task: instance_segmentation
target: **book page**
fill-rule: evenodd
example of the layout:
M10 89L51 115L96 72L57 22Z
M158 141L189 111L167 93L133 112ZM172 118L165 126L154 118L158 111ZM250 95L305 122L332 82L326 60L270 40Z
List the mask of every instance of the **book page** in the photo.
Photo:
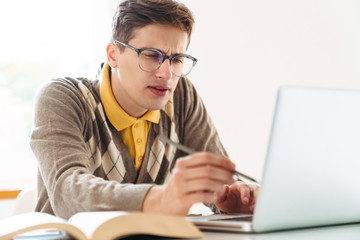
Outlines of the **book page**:
M170 215L136 212L110 211L108 212L85 212L76 214L70 218L68 222L82 230L89 239L116 239L116 238L142 234L157 236L179 238L202 238L203 236L201 232L191 223L183 217Z
M59 218L49 214L36 212L31 212L13 216L11 217L0 221L0 236L6 235L6 234L17 231L17 230L22 229L28 228L35 225L38 225L51 222L54 223L65 223L67 222L63 219Z
M85 239L84 234L77 228L69 224L64 219L45 213L35 212L26 213L17 215L11 217L0 221L0 240L14 238L20 234L36 230L54 228L64 231L73 237L81 239Z
M93 235L93 239L115 239L119 237L124 237L134 235L150 235L162 237L179 238L189 238L193 239L203 238L202 232L191 223L184 218L186 217L172 215L148 213L136 212L129 212L129 214L123 216L119 216L109 220L105 223L99 226Z
M67 222L75 226L80 229L86 235L88 239L91 239L94 231L102 224L108 220L113 218L117 216L125 215L129 214L127 212L119 211L104 211L100 212L84 212L78 213L71 217Z

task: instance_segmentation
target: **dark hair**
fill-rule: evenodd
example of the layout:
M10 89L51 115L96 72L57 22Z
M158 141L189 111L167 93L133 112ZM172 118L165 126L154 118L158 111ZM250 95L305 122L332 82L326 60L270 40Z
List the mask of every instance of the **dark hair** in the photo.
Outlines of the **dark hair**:
M190 41L194 19L190 10L185 5L174 0L125 0L120 3L113 18L111 41L118 40L126 43L133 38L133 31L134 29L143 27L150 24L163 24L173 26L182 30L187 33Z

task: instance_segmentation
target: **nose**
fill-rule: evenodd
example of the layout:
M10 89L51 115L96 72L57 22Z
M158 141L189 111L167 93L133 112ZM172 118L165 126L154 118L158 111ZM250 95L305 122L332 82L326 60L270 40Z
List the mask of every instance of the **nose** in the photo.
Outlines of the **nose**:
M171 68L170 61L169 59L165 59L165 61L161 64L159 68L155 73L156 75L159 79L168 80L172 78L172 73Z

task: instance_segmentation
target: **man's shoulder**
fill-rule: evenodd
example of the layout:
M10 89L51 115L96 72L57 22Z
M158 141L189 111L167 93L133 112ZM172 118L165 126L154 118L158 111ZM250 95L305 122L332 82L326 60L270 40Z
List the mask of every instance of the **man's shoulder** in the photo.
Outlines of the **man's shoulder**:
M185 98L191 97L197 94L194 86L190 80L186 77L181 77L179 80L177 87L174 93L175 98L182 98L187 97Z
M61 78L51 79L45 82L38 90L34 99L35 104L39 107L47 108L47 106L57 103L69 106L85 106L90 104L95 106L100 103L99 88L99 84L98 80L92 80L85 78L77 78L65 77Z
M178 84L178 87L182 89L192 88L194 87L189 78L187 77L180 77Z
M44 83L43 88L53 88L62 87L70 89L79 89L79 86L82 85L90 89L94 89L93 88L98 86L98 80L92 80L88 78L84 77L73 78L71 77L65 77L61 78L57 78L51 79L47 81Z
M86 78L81 78L83 77L77 78L66 77L62 78L59 78L51 79L47 81L39 88L38 95L46 96L51 95L76 94L74 95L81 94L84 90L82 89L87 89L88 92L98 95L99 87L99 81L97 80L93 80Z

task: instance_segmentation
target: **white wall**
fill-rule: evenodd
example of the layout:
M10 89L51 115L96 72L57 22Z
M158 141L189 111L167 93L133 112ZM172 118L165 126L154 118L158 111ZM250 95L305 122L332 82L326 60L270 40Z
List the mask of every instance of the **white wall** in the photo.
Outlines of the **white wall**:
M260 179L265 156L277 89L281 84L292 85L349 88L360 88L360 1L355 0L216 0L181 0L195 13L196 25L188 53L198 58L198 64L190 76L202 96L232 160L237 163L238 169Z
M197 87L216 125L222 140L232 160L237 163L239 169L257 178L261 177L274 106L277 88L283 84L347 88L360 88L360 0L181 0L194 12L196 23L191 44L188 52L199 59L198 65L189 76ZM69 7L62 6L58 0L53 5L44 0L36 0L33 4L37 12L19 24L32 23L25 26L25 33L32 32L37 25L50 31L34 31L35 34L28 34L33 45L26 45L29 41L15 35L5 34L15 45L4 44L0 58L4 56L5 48L13 50L11 56L27 56L35 62L39 55L37 46L48 48L48 55L55 56L64 66L59 67L59 73L51 77L65 75L76 76L84 71L83 62L92 59L92 76L100 62L106 60L105 51L109 36L111 20L118 0L92 0L91 5L66 1ZM76 24L68 20L70 16L76 16L75 7L83 4L83 13ZM44 41L38 41L33 37L46 32ZM18 29L11 17L8 30ZM60 29L65 29L69 34L60 34ZM68 14L67 18L56 17L64 13ZM48 15L55 16L44 21ZM82 38L75 35L80 31ZM86 20L93 15L93 21ZM71 47L64 47L68 41ZM16 10L11 16L17 17ZM3 12L11 12L4 7ZM19 12L22 17L26 12Z

